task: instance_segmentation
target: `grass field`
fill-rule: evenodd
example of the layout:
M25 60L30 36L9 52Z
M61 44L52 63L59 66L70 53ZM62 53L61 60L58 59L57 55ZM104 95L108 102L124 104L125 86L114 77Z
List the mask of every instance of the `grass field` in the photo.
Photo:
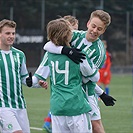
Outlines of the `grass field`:
M132 88L133 90L132 83L132 76L131 74L119 75L113 74L110 86L110 95L111 95L116 99L117 99L116 105L112 107L108 107L104 105L101 101L99 101L99 105L101 109L102 119L103 123L106 133L133 133L133 93ZM31 127L42 128L43 122L44 117L46 117L49 110L49 102L50 92L49 90L45 90L41 88L29 89L31 88L23 87L25 97L27 104L27 108ZM31 133L46 133L46 131L31 129Z

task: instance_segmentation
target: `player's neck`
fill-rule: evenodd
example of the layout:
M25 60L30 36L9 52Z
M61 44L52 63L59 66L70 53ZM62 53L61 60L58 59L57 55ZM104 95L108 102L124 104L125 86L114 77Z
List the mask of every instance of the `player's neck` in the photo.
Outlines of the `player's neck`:
M0 49L4 51L9 51L10 50L11 46L7 45L4 45L0 44Z

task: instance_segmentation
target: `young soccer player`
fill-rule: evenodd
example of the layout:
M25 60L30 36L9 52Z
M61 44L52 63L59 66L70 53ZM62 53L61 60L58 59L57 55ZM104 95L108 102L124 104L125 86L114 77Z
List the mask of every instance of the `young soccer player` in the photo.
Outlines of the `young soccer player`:
M70 23L70 26L73 31L74 30L78 30L78 19L77 21L76 17L69 15L65 15L67 16L62 17ZM47 117L45 118L44 119L43 129L47 130L49 133L53 132L52 131L51 126L51 113L49 110Z
M100 69L103 65L106 57L105 53L105 49L103 44L101 40L100 41L99 36L103 34L109 25L111 21L111 19L110 15L106 12L102 10L97 10L92 12L89 21L87 22L87 26L88 30L86 31L73 31L73 36L71 42L71 46L76 47L83 50L87 53L87 55L91 60L94 64L97 69ZM92 109L91 114L91 118L93 130L93 133L105 133L101 120L100 110L99 109L98 104L94 104L96 103L95 95L95 91L94 93L95 88L98 88L95 83L94 83L90 81L85 84L83 84L84 89L85 89L88 96L88 100L90 103ZM53 43L49 42L46 45L45 43L44 49L50 52L55 53L61 53L67 55L69 55L69 58L73 57L68 54L71 50L66 47L60 46L61 47L56 47ZM112 106L116 103L113 102L116 101L113 97L107 95L103 92L101 91L99 94L99 95L107 107L108 106Z
M83 63L77 64L70 60L67 56L58 54L46 53L44 56L43 60L32 79L33 84L35 78L46 80L46 79L50 73L51 74L50 78L51 84L51 88L50 107L52 122L52 131L53 133L58 132L62 133L66 132L79 133L85 132L87 133L91 133L91 127L87 125L89 124L90 126L90 121L88 124L87 112L91 110L91 109L87 101L84 97L84 95L82 89L82 82L81 78L83 74L86 78L95 82L98 80L99 75L88 57L85 57L87 58L83 60L82 59ZM71 30L69 26L67 21L63 19L57 19L49 22L47 26L47 32L49 40L58 46L68 46L69 48L69 42L71 39ZM42 86L43 80L40 85Z
M25 58L25 54L21 51L17 49L12 46L14 42L15 38L16 27L16 23L13 21L5 19L3 19L0 23L0 72L0 132L3 133L30 133L30 129L29 122L26 109L26 105L22 89L22 83L26 85L26 77L28 77L28 72L26 67Z
M103 85L105 93L108 95L109 95L109 86L108 85L110 84L111 76L111 69L110 71L111 67L111 54L108 52L107 47L107 41L106 40L102 40L104 44L105 50L106 48L106 59L103 66L102 67L99 71L100 73L100 78L97 84L100 86L102 86Z

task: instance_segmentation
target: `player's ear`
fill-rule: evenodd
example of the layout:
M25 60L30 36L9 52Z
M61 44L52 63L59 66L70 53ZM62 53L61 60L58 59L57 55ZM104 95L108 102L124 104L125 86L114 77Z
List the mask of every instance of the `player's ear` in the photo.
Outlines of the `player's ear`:
M88 27L90 23L90 19L87 23L87 27Z

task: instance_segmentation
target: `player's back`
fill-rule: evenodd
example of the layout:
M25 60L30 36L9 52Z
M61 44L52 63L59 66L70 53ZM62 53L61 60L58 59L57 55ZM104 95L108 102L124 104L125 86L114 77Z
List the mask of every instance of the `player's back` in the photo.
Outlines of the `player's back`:
M52 114L57 115L61 115L72 116L81 114L89 111L90 109L90 108L87 102L84 98L81 85L82 85L81 78L80 65L78 65L69 59L67 56L63 55L54 54L48 53L48 63L50 68L51 74L51 102L50 100L51 106L51 110Z

